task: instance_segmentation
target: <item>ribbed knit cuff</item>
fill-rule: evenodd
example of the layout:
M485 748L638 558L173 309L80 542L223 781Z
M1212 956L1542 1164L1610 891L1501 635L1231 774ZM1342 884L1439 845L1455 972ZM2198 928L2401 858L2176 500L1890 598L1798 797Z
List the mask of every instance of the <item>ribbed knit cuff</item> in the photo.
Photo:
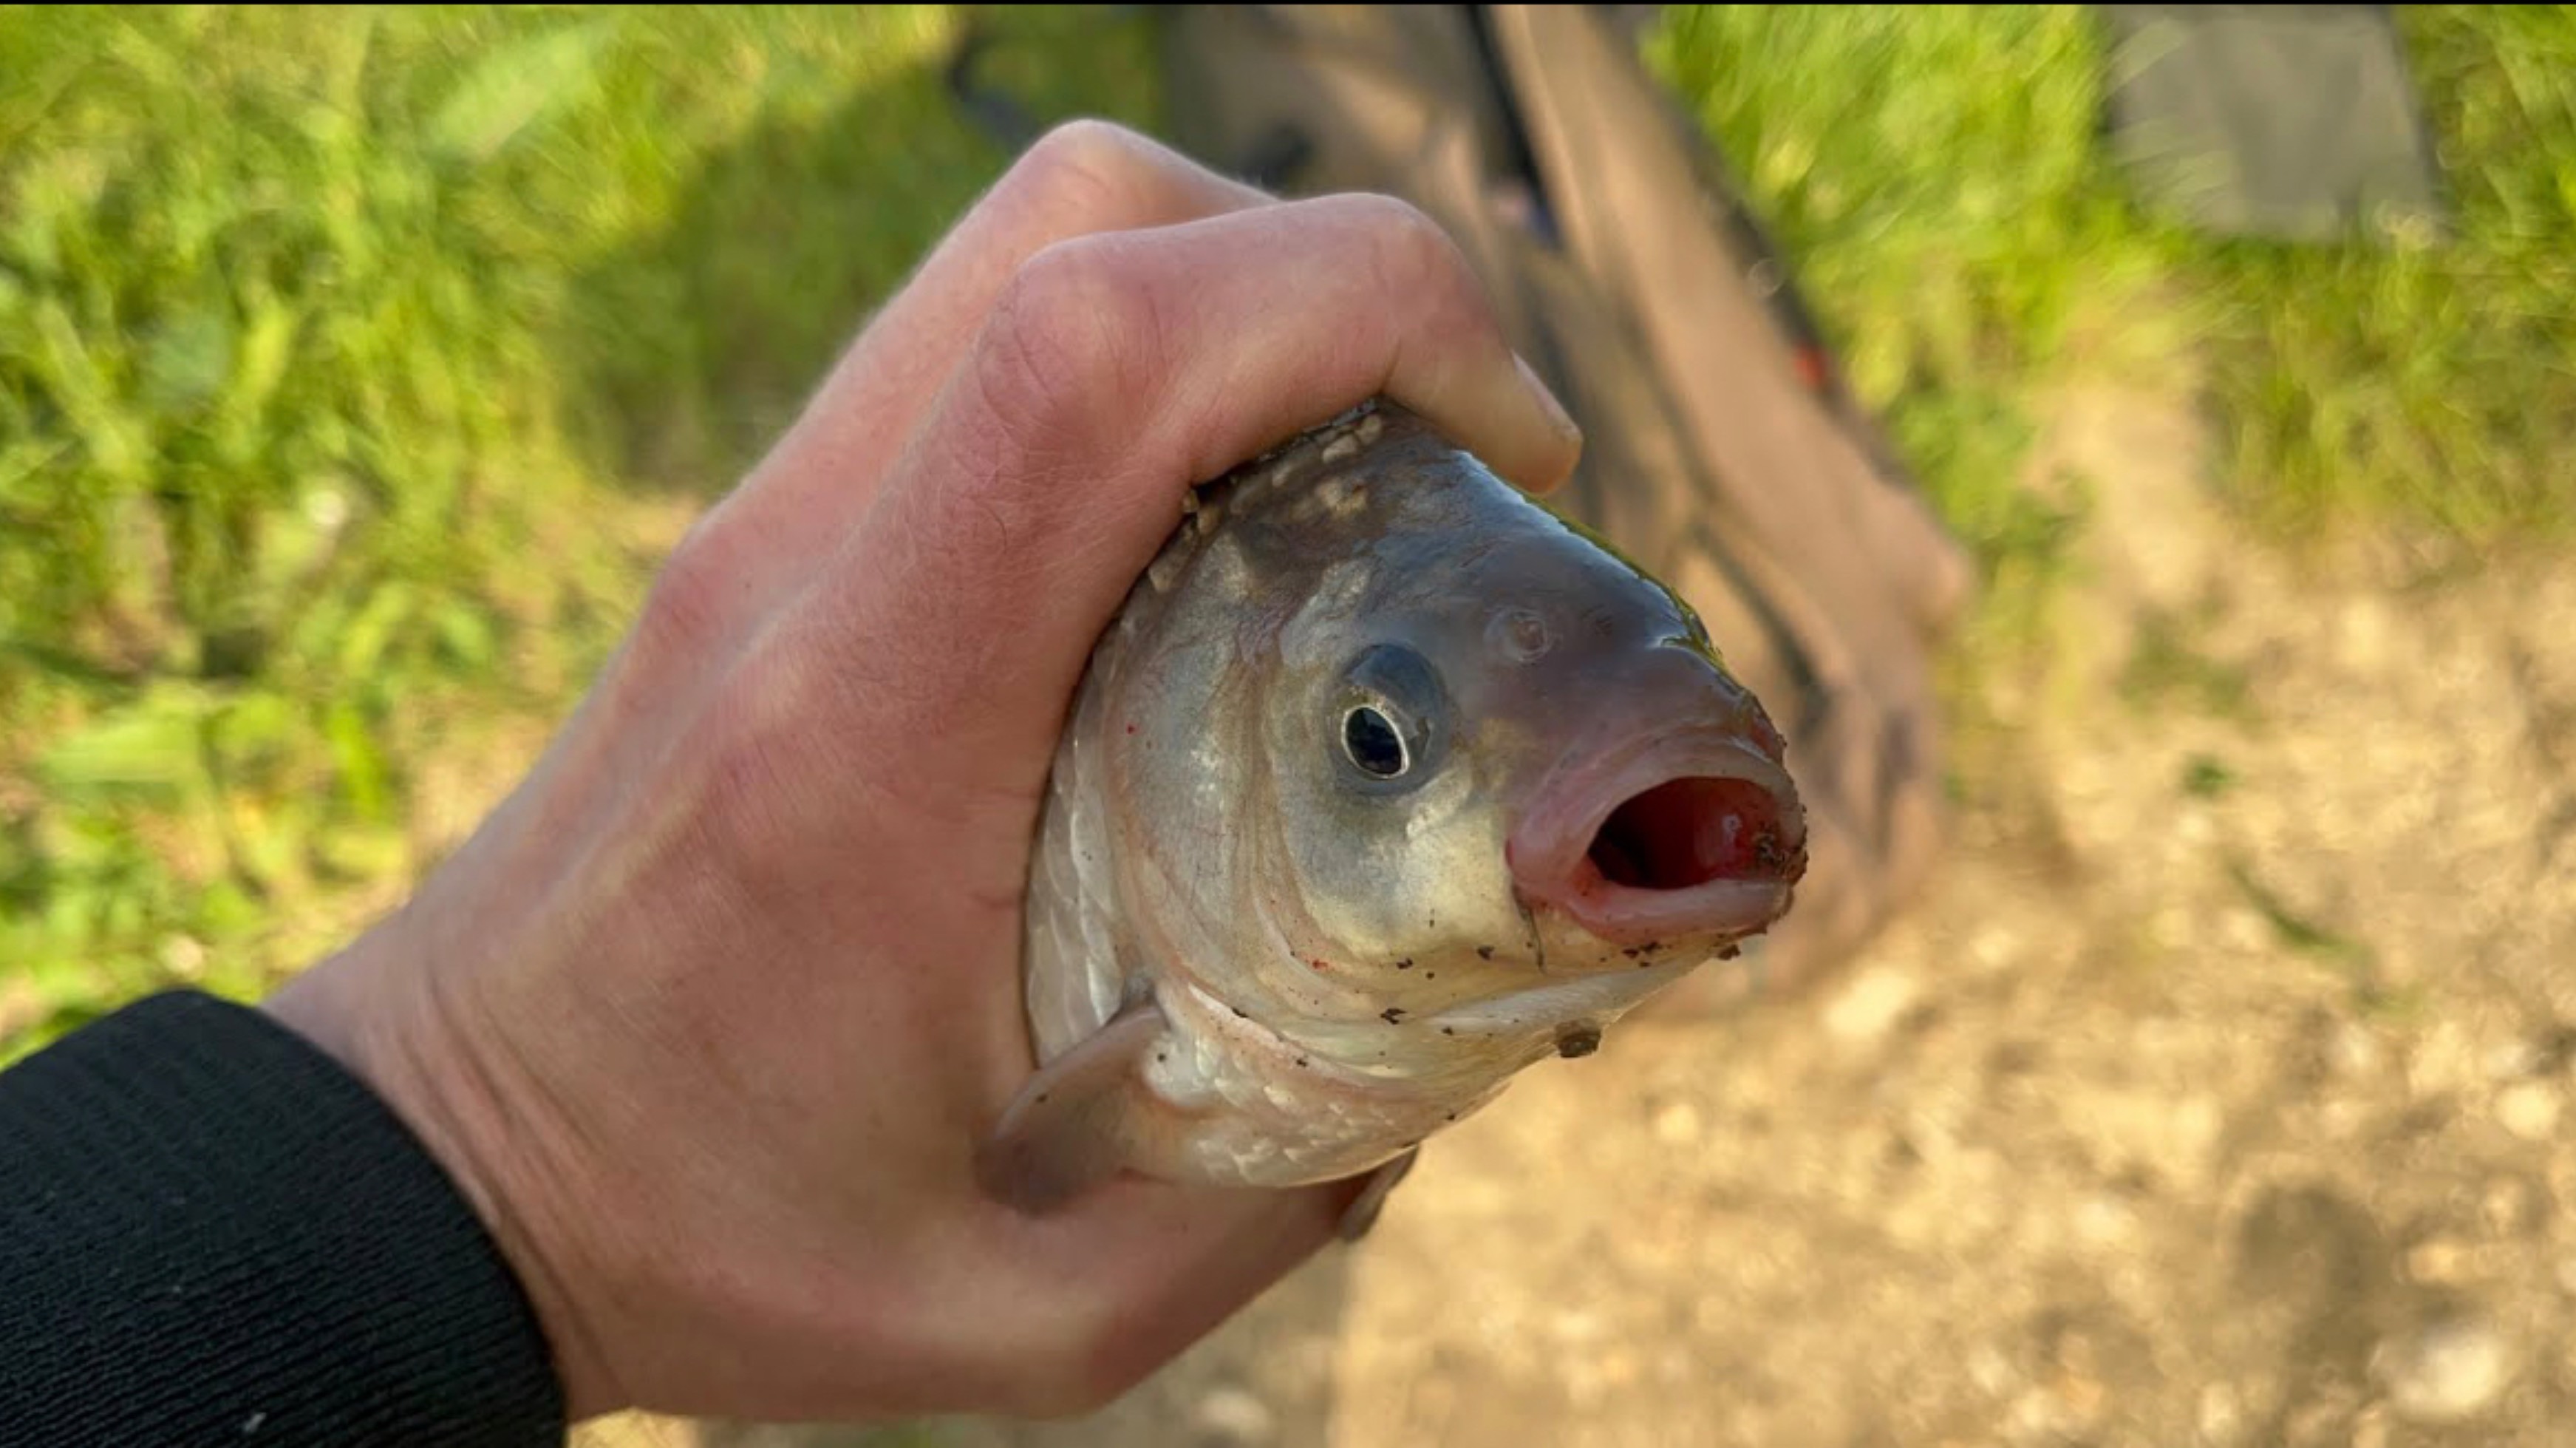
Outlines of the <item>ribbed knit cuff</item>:
M518 1282L465 1199L398 1117L333 1059L261 1012L192 991L152 996L79 1030L0 1075L0 1445L329 1445L333 1448L533 1448L565 1441L563 1404L544 1338Z

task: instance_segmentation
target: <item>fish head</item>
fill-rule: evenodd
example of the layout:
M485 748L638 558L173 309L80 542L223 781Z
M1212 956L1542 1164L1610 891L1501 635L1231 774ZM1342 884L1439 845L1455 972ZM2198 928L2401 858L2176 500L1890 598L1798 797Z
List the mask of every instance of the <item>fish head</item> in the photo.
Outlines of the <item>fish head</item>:
M1286 891L1294 908L1269 907L1300 961L1319 961L1418 1014L1465 1013L1576 977L1694 965L1771 926L1787 909L1806 862L1805 824L1780 735L1755 697L1728 672L1702 623L1683 600L1597 538L1525 497L1411 416L1390 408L1386 426L1343 474L1316 483L1327 503L1281 510L1252 545L1257 556L1298 579L1297 604L1268 641L1272 675L1259 703L1277 845L1263 888ZM1656 982L1640 980L1585 1006L1622 1007Z

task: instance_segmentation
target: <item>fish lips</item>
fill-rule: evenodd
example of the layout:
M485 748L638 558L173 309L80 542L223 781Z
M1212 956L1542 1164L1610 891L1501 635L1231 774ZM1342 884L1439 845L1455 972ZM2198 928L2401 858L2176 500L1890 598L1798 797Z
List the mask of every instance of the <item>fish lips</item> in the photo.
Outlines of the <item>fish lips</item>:
M1718 947L1762 932L1784 915L1807 864L1805 818L1794 781L1752 735L1736 728L1698 728L1638 737L1607 750L1581 750L1543 782L1506 841L1515 888L1529 907L1554 911L1597 938L1616 946Z

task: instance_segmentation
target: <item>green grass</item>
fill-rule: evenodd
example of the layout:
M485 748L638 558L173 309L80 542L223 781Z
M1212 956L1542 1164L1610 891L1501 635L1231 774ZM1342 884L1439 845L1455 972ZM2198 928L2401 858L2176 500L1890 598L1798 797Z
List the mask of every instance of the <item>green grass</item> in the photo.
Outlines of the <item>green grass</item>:
M327 948L433 862L415 785L436 764L488 752L507 766L579 690L617 635L676 513L728 485L885 293L1008 157L965 123L938 85L960 19L947 7L711 10L450 7L429 9L15 9L0 28L0 366L0 977L0 1060L151 988L184 981L247 997ZM1091 18L1077 43L1096 63L1039 100L1135 120L1131 27ZM1005 32L1056 44L1067 20L1012 13Z
M2409 58L2458 208L2456 237L2441 246L2404 229L2342 247L2209 238L2147 214L2094 138L2105 80L2115 62L2087 7L1716 7L1675 8L1649 40L1650 61L1693 104L1792 257L1865 397L1882 409L1945 512L1993 575L2045 561L2067 509L2028 492L2014 471L2041 387L2068 376L2123 376L2149 384L2202 386L2222 444L2216 486L2276 541L2310 540L2352 527L2402 531L2472 549L2564 540L2576 514L2576 10L2569 7L2401 7Z
M0 1056L1 1061L152 987L187 980L246 997L323 952L432 864L462 798L499 786L588 681L689 504L727 486L887 289L1008 159L948 104L936 75L961 22L954 9L31 9L0 21ZM2454 242L2326 249L2213 242L2141 217L2092 139L2104 56L2081 10L1747 7L1676 11L1648 48L1743 173L1853 367L1996 589L2036 610L2084 502L2026 488L2016 468L2046 384L2069 375L2203 376L2227 446L2222 482L2250 519L2289 537L2344 523L2401 526L2476 545L2556 534L2576 511L2562 464L2576 442L2576 19L2563 7L2409 9L2408 34L2462 212ZM1150 123L1156 104L1135 21L1011 10L999 73L1047 116L1084 111Z

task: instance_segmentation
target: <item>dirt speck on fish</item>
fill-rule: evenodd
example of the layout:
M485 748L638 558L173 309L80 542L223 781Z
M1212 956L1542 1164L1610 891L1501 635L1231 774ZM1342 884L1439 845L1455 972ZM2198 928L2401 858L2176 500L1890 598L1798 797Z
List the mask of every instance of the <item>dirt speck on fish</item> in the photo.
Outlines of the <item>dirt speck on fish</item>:
M1029 878L1023 983L1037 1069L977 1152L984 1189L1025 1212L1047 1212L1122 1170L1189 1184L1289 1187L1376 1172L1369 1215L1426 1137L1492 1101L1519 1071L1547 1057L1586 1055L1623 1013L1782 917L1807 863L1804 821L1779 734L1680 598L1591 535L1517 491L1410 411L1381 398L1204 485L1095 648L1058 748Z

